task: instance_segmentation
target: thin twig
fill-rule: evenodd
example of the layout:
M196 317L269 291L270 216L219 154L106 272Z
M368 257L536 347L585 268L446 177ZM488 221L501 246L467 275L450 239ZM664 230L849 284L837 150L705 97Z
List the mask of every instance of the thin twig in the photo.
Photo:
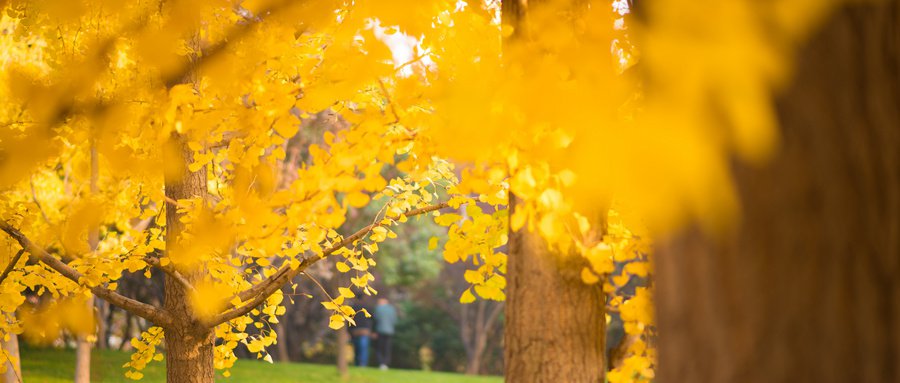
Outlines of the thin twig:
M303 272L299 273L303 275L312 281L313 283L317 285L330 301L334 301L334 298L333 298L319 281L307 273L305 272Z
M388 102L388 106L395 120L391 123L394 124L399 123L400 118L395 108L393 100L392 100L382 79L378 79L378 82L383 93Z
M144 256L144 261L150 265L159 269L173 278L187 290L192 292L196 290L194 286L177 270L169 266L163 266L160 259L155 257L150 254Z

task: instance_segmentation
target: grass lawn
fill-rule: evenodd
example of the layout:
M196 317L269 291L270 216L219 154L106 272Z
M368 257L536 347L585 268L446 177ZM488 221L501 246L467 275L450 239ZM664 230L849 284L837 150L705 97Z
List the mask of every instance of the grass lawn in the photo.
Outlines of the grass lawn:
M342 382L333 365L321 365L294 363L280 363L270 364L262 361L238 360L231 372L232 376L228 379L217 375L217 382L257 382L272 383L287 382L320 383ZM44 383L71 382L74 369L74 351L69 350L23 348L21 352L24 381L30 383ZM502 377L471 377L460 374L406 370L396 370L382 371L372 368L351 368L349 379L342 383L501 383ZM102 350L94 350L92 357L91 382L135 382L124 377L124 370L121 366L129 360L130 353ZM145 376L140 382L164 382L164 362L154 362L144 372Z

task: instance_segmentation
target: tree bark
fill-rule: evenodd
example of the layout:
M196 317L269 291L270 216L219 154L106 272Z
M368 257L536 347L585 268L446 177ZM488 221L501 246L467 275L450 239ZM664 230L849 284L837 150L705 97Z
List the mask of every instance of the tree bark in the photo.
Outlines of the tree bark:
M658 259L659 382L819 382L900 382L900 155L900 8L895 0L849 5L839 10L800 52L793 83L777 104L782 133L782 147L771 163L761 169L735 165L735 176L743 211L741 225L724 238L713 239L694 229L663 246Z
M166 343L166 355L167 383L209 383L214 382L214 332L210 330L201 331L185 327L179 327L171 329L166 329L165 337Z
M563 254L550 250L540 234L523 229L510 233L507 272L505 331L505 378L507 382L524 383L557 382L561 379L571 383L596 383L605 381L605 296L599 285L587 285L581 280L580 273L585 264L584 259L576 254ZM545 1L505 0L501 3L503 23L513 27L513 33L504 44L530 38L530 34L540 32L530 30L527 24L528 12ZM510 192L509 215L513 214L518 199ZM579 4L581 0L569 0L570 5Z
M585 264L583 258L576 254L562 254L549 250L540 234L528 232L526 227L510 234L507 270L507 295L505 325L505 377L507 382L524 383L559 382L561 378L570 383L596 383L604 381L605 365L605 296L598 284L588 285L581 280L580 273ZM517 202L514 196L510 201L511 216Z
M214 381L214 333L212 329L201 324L194 314L190 305L190 292L167 272L164 281L165 295L164 307L174 318L173 323L165 328L167 382L188 383L210 383ZM182 176L178 179L166 179L165 194L172 201L194 198L200 198L205 201L207 197L207 170L205 166L193 173L188 170L187 165L192 161L192 152L187 146L186 138L176 133L172 133L171 141L180 148L181 158L170 158L166 161L181 161L170 165L183 167ZM181 219L182 215L170 201L166 211L166 249L178 249L185 226ZM182 276L191 283L201 280L206 272L201 268L181 269Z
M15 358L15 362L9 361L6 362L6 370L2 376L2 383L21 383L21 359L19 350L19 346L17 334L11 333L10 332L8 340L2 342L2 350L6 352L10 358Z

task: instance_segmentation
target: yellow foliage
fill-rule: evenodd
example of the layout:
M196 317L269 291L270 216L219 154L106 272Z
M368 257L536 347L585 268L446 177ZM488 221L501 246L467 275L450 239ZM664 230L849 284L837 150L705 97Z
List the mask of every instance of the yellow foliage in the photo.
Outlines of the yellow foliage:
M225 301L228 297L223 295L222 292L226 287L221 284L209 281L204 281L194 284L194 290L190 296L191 302L191 306L198 317L203 319L207 319L213 317L224 307L227 302Z
M770 98L789 79L791 52L835 1L781 0L766 4L747 0L721 2L661 0L648 3L646 24L614 28L618 15L600 5L563 18L554 5L535 7L523 32L501 25L486 2L372 0L291 2L282 0L130 2L112 1L23 0L2 4L0 54L0 218L23 230L34 243L65 259L82 277L74 282L37 264L19 263L0 288L0 311L9 318L24 302L25 289L56 298L81 296L92 286L114 287L124 271L150 274L150 258L157 257L160 267L190 275L205 271L189 302L199 316L209 317L241 302L233 297L288 264L293 271L316 256L339 256L335 268L352 276L337 298L322 303L333 312L329 325L339 329L354 313L342 300L354 296L351 285L370 295L378 244L397 236L392 227L408 221L408 213L447 198L455 212L432 215L435 223L448 228L442 256L449 262L469 262L462 302L504 299L508 233L522 229L540 233L558 253L583 257L582 279L615 295L627 281L652 275L651 233L661 233L695 217L712 229L724 228L739 212L729 171L731 156L758 165L778 148L778 133ZM264 360L275 335L262 329L284 312L279 292L249 314L217 327L216 368L228 370L234 363L234 347L243 342ZM629 333L653 336L651 292L643 290L617 301ZM634 349L624 368L610 373L610 381L653 378L652 348ZM140 380L142 367L153 359L163 331L156 326L137 339L128 377ZM338 250L349 210L379 206L372 228ZM186 172L207 182L205 193L177 200L165 197L165 183L179 182ZM22 327L40 320L27 315L0 324L0 335L25 331L53 334L55 323ZM642 84L625 70L639 60L650 82ZM168 238L171 213L179 213L180 238ZM314 135L301 127L329 119L328 130ZM0 244L7 257L19 249L10 242ZM251 325L263 331L250 340L244 330ZM517 199L514 213L507 211L511 195ZM640 51L628 40L639 35ZM86 330L86 324L57 324ZM515 33L517 43L502 44Z

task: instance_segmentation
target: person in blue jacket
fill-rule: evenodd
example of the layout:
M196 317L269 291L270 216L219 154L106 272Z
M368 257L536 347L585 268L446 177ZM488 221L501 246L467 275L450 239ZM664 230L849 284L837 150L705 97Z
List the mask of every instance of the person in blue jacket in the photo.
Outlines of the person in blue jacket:
M375 309L373 313L375 324L374 328L376 337L375 340L376 356L380 369L387 370L390 363L391 353L391 339L395 332L395 327L398 319L396 309L389 302L387 298L379 298Z
M369 356L370 340L372 333L374 322L372 318L367 318L365 314L360 311L364 309L368 312L369 308L361 301L357 301L352 307L357 313L354 318L356 325L348 327L351 337L351 341L354 351L354 361L356 366L364 367L368 365Z

